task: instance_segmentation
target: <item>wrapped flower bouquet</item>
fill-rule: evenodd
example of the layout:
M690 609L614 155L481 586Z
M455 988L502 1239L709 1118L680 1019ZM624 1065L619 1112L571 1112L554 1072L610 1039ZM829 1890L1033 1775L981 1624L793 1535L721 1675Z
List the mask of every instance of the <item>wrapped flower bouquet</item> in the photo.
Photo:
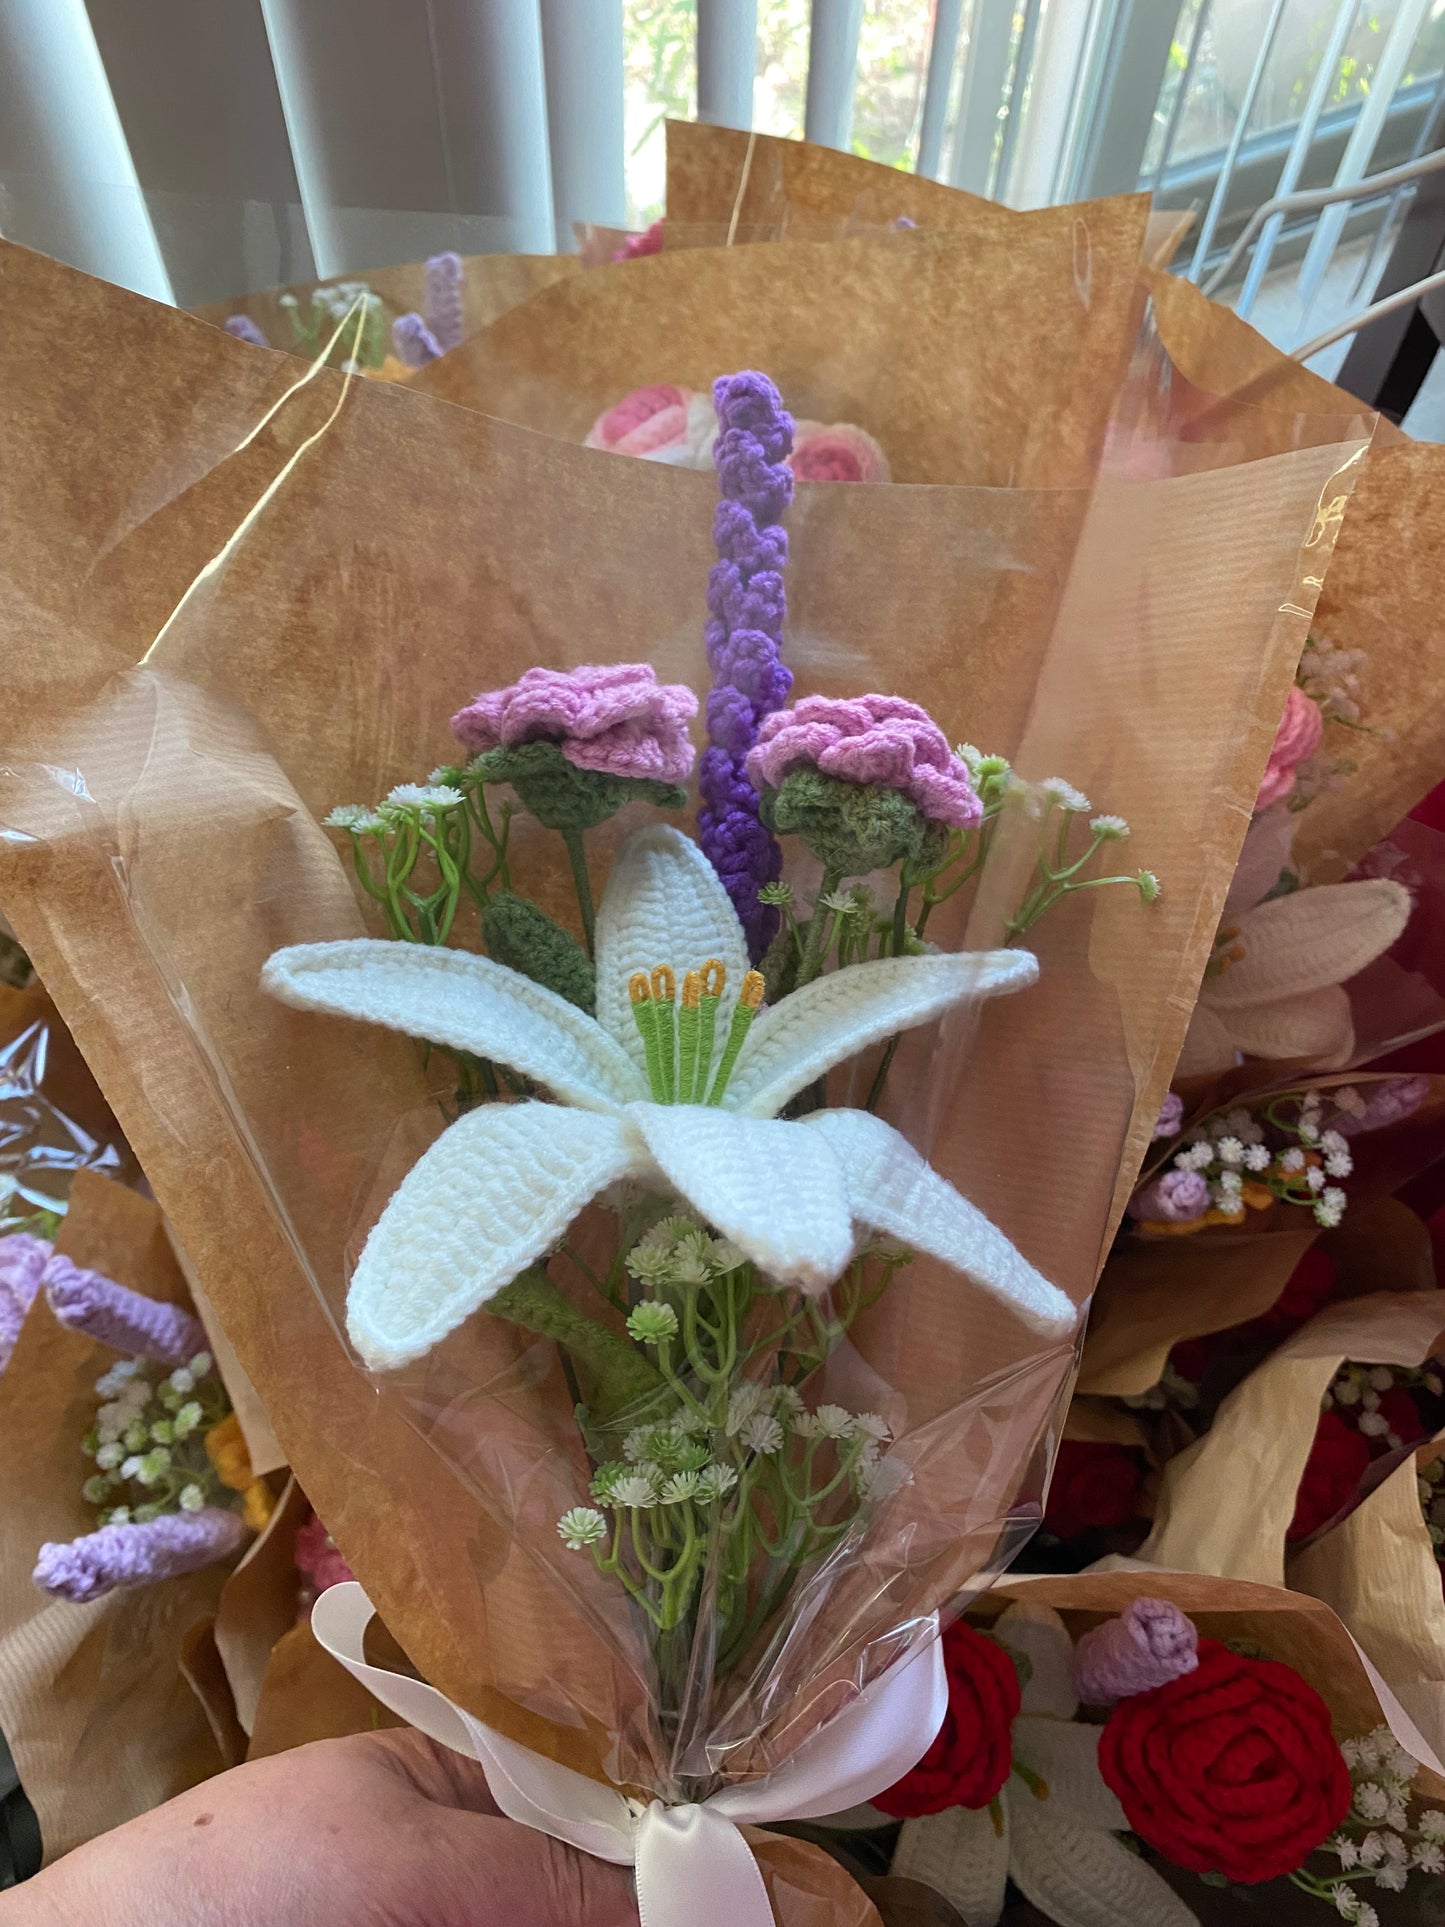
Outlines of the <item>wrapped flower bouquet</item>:
M887 1790L923 1756L945 1712L940 1627L1033 1529L1086 1300L1155 1121L1298 654L1347 477L1326 440L1155 482L1090 479L1135 323L1123 297L1093 311L1099 381L1049 417L988 409L987 487L835 488L794 477L790 419L763 375L719 384L714 474L614 456L326 367L306 369L7 249L8 526L1 554L17 705L6 713L0 885L6 912L77 1034L329 1534L358 1580L319 1593L316 1632L396 1712L482 1760L507 1812L636 1870L650 1921L868 1920L863 1899L798 1841L739 1828L822 1816ZM59 308L109 353L91 369L107 414L106 460L80 462L26 313ZM931 434L940 477L989 373L983 346ZM421 1677L386 1673L361 1645L373 1600Z

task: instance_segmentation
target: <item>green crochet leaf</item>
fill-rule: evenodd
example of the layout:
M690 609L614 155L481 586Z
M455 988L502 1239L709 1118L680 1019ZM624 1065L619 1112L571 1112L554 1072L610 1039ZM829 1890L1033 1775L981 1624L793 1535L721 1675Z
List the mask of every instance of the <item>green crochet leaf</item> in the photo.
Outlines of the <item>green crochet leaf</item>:
M577 941L532 901L510 891L489 896L481 912L482 932L491 958L559 995L590 1016L596 1013L596 973L594 964Z
M687 803L686 788L649 779L627 778L578 768L568 760L557 743L541 740L482 752L469 764L468 773L490 783L510 782L524 807L545 826L561 831L591 828L609 819L630 802L642 800L663 808L680 809Z
M665 1394L664 1380L642 1354L626 1339L577 1309L544 1271L534 1265L489 1300L487 1310L565 1347L586 1380L584 1387L591 1412L603 1422L614 1413Z

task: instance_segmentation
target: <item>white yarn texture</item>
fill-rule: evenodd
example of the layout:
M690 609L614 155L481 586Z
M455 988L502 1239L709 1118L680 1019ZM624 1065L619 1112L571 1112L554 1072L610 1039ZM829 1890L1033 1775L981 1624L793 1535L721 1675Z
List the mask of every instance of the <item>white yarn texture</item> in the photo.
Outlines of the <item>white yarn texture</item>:
M669 827L648 827L625 842L597 913L597 1019L485 957L400 942L362 940L292 947L272 955L262 976L268 992L299 1007L384 1025L510 1065L560 1100L487 1105L451 1125L416 1165L387 1204L360 1257L348 1293L348 1333L372 1369L395 1368L425 1354L557 1241L588 1201L623 1176L672 1190L778 1283L819 1293L845 1269L862 1235L880 1230L950 1264L1051 1339L1071 1333L1078 1317L1070 1300L1036 1271L997 1228L933 1171L892 1127L861 1111L824 1112L794 1123L774 1117L793 1094L860 1048L961 1005L1026 987L1038 968L1025 951L931 955L871 962L815 980L756 1017L720 1107L650 1103L627 979L666 963L680 980L715 957L728 968L728 992L717 1017L722 1037L747 963L741 928L716 875L691 840Z

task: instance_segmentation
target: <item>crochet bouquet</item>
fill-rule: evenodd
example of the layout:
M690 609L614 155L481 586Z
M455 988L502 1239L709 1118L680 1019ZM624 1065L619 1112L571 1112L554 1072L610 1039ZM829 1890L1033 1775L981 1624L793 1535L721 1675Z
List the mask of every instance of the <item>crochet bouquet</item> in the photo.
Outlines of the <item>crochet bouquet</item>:
M4 717L0 900L88 1055L303 1486L362 1587L330 1586L315 1607L319 1635L402 1716L481 1760L506 1812L636 1868L655 1922L869 1922L862 1895L801 1841L738 1829L825 1815L869 1799L915 1765L944 1713L936 1628L1033 1530L1082 1311L1160 1105L1297 657L1347 478L1327 438L1167 481L1089 487L1087 472L1136 324L1100 244L1089 283L1098 380L997 406L992 331L954 343L987 413L917 416L937 446L972 446L991 486L793 487L787 415L760 375L721 383L714 475L616 457L325 367L290 363L13 250L0 250L18 321L0 353L15 419L1 562L16 701ZM104 462L78 451L31 316L64 310L69 339L110 344L87 372L108 424ZM421 1677L385 1674L361 1642L373 1600ZM900 409L889 460L926 485ZM1059 285L1078 292L1072 232Z
M901 1033L1032 985L1039 966L1022 944L978 953L926 944L929 914L980 871L1006 815L1029 825L1035 864L1006 927L1015 939L1070 894L1120 883L1151 904L1160 891L1152 874L1110 875L1101 862L1129 833L1062 781L1025 785L1001 757L953 747L922 707L900 696L787 699L792 679L783 659L791 422L765 376L719 380L718 504L706 647L712 667L698 842L665 820L632 829L616 848L598 902L591 834L631 804L653 814L686 808L695 694L638 664L528 671L512 687L480 696L452 719L469 758L328 819L348 837L359 883L384 912L390 937L290 946L267 961L264 987L296 1008L385 1025L444 1049L456 1064L455 1120L401 1182L368 1237L349 1281L347 1332L365 1364L382 1372L424 1357L479 1311L558 1343L576 1402L575 1483L555 1530L631 1601L654 1660L672 1791L707 1786L707 1740L734 1667L768 1669L794 1633L787 1609L801 1586L822 1596L866 1541L874 1509L911 1476L908 1452L890 1449L900 1401L849 1349L850 1330L920 1252L956 1273L960 1321L983 1290L1046 1341L1071 1335L1075 1305L877 1112ZM576 895L575 934L524 893L525 868L510 852L510 818L518 807L559 838ZM873 1070L864 1103L831 1105L827 1073L862 1058ZM593 1199L607 1205L607 1226L589 1237L574 1228ZM784 843L814 876L806 891L784 880ZM478 926L487 954L453 946Z

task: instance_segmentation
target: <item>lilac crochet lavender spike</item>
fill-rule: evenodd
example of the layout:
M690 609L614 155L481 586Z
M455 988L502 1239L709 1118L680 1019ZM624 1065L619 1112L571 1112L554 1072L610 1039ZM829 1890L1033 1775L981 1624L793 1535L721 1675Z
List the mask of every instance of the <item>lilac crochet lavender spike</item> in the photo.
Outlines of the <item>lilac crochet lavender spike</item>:
M440 357L443 350L422 316L414 311L398 316L392 325L391 336L393 352L408 368L419 368Z
M444 353L459 345L463 337L463 266L461 258L455 251L445 251L429 258L425 265L425 317L440 352Z
M1140 1597L1120 1615L1083 1634L1076 1644L1073 1661L1074 1685L1080 1701L1089 1706L1110 1706L1122 1699L1153 1689L1195 1670L1198 1664L1198 1633L1192 1621L1171 1601Z
M782 572L787 558L787 534L776 524L792 498L792 473L785 463L793 444L793 423L774 384L764 374L748 371L718 379L713 388L719 428L713 452L721 494L713 523L718 560L709 575L705 640L714 683L706 705L710 745L700 760L700 845L719 874L742 923L753 960L759 959L778 928L778 911L758 902L758 890L781 874L781 849L759 819L759 793L747 775L746 761L764 717L783 707L793 680L780 655L787 606Z
M52 1250L49 1242L25 1233L17 1233L0 1239L0 1372L4 1369L17 1340L26 1315L39 1289Z
M204 1508L194 1513L166 1513L152 1520L105 1526L69 1542L52 1542L42 1545L32 1578L38 1590L81 1605L116 1589L140 1586L162 1579L180 1576L230 1556L247 1539L247 1530L239 1514L219 1508Z
M45 1268L44 1283L51 1308L60 1322L125 1355L153 1360L175 1368L207 1348L206 1332L197 1319L180 1307L154 1300L120 1285L96 1272L80 1269L64 1256L53 1256Z
M269 342L265 334L255 322L243 314L236 314L226 318L223 324L224 330L236 339L261 347L269 347Z

